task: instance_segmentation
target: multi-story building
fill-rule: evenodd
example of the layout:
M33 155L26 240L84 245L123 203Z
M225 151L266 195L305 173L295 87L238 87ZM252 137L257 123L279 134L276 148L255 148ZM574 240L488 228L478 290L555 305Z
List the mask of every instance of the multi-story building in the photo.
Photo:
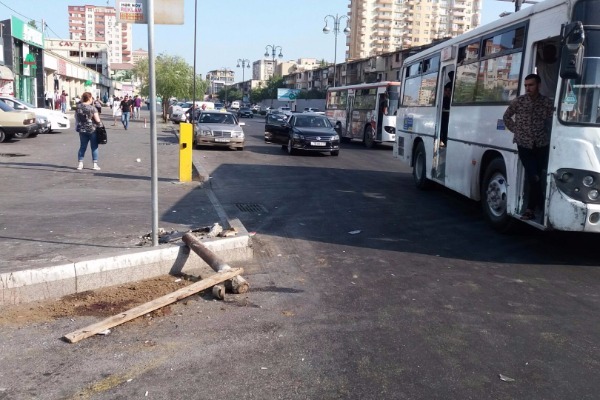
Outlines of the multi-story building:
M276 73L276 68L278 63L277 60L269 60L261 59L263 60L254 61L252 64L252 79L266 81Z
M350 10L348 14L351 31L347 39L348 50L347 55L350 60L363 58L411 47L425 45L436 39L458 35L476 27L480 24L482 0L350 0Z
M89 41L96 41L105 42L108 46L108 62L111 64L133 64L132 49L132 28L131 24L118 23L117 18L116 9L112 7L96 6L86 5L84 6L68 6L70 39L74 40Z
M215 95L226 86L230 86L234 84L235 78L235 73L233 70L225 69L220 69L218 70L211 70L206 74L206 78L210 83L207 94L211 95Z
M139 60L148 58L148 51L144 50L140 48L141 49L135 50L133 50L132 55L132 63L135 65Z

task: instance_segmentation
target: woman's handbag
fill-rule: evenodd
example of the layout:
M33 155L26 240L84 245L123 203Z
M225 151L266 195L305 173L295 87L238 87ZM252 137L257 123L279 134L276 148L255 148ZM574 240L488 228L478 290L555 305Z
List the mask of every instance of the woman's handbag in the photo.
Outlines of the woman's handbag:
M107 132L105 127L103 126L97 126L96 129L97 140L98 144L107 144Z

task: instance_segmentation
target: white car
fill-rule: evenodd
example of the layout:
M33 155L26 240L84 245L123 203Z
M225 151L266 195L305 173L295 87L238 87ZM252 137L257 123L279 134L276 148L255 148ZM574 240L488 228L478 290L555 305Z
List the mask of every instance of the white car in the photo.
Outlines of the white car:
M50 131L55 130L66 130L70 129L70 121L68 116L57 110L51 110L44 108L39 108L29 103L10 96L0 96L0 100L16 110L25 110L34 112L36 115L46 117L50 122Z
M326 115L324 114L326 113L317 108L310 107L306 107L303 112L306 113L314 113L322 115Z

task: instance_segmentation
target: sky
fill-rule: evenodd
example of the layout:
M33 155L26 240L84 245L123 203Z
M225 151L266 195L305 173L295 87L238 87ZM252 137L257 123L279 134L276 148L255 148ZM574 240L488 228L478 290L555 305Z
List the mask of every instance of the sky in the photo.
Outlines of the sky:
M197 46L196 71L204 76L208 71L226 68L234 71L237 80L242 80L242 69L237 67L237 59L248 59L251 63L264 57L265 47L269 45L281 46L284 61L302 58L314 58L334 62L335 38L333 33L323 34L325 15L347 15L349 0L297 0L293 2L282 0L219 0L213 1L197 0ZM0 0L0 20L8 19L12 15L26 21L34 19L40 28L44 18L48 26L47 37L68 39L68 5L82 5L115 6L115 0ZM194 10L195 0L185 0L185 25L155 25L154 53L182 57L193 66ZM482 13L482 25L496 20L501 12L514 12L514 3L506 1L483 0ZM148 49L148 25L134 24L133 29L133 49ZM342 62L344 55L344 38L342 32L338 35L337 62ZM251 68L245 70L245 79L250 78ZM341 20L341 29L345 28L345 20ZM330 29L333 24L329 18Z

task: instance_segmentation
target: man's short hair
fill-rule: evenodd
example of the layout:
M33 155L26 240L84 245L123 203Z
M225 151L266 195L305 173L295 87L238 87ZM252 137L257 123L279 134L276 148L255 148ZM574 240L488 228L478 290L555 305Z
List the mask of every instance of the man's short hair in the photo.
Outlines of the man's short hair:
M525 77L525 80L529 80L533 79L535 80L537 84L539 84L541 83L541 79L539 75L535 74L530 74Z

